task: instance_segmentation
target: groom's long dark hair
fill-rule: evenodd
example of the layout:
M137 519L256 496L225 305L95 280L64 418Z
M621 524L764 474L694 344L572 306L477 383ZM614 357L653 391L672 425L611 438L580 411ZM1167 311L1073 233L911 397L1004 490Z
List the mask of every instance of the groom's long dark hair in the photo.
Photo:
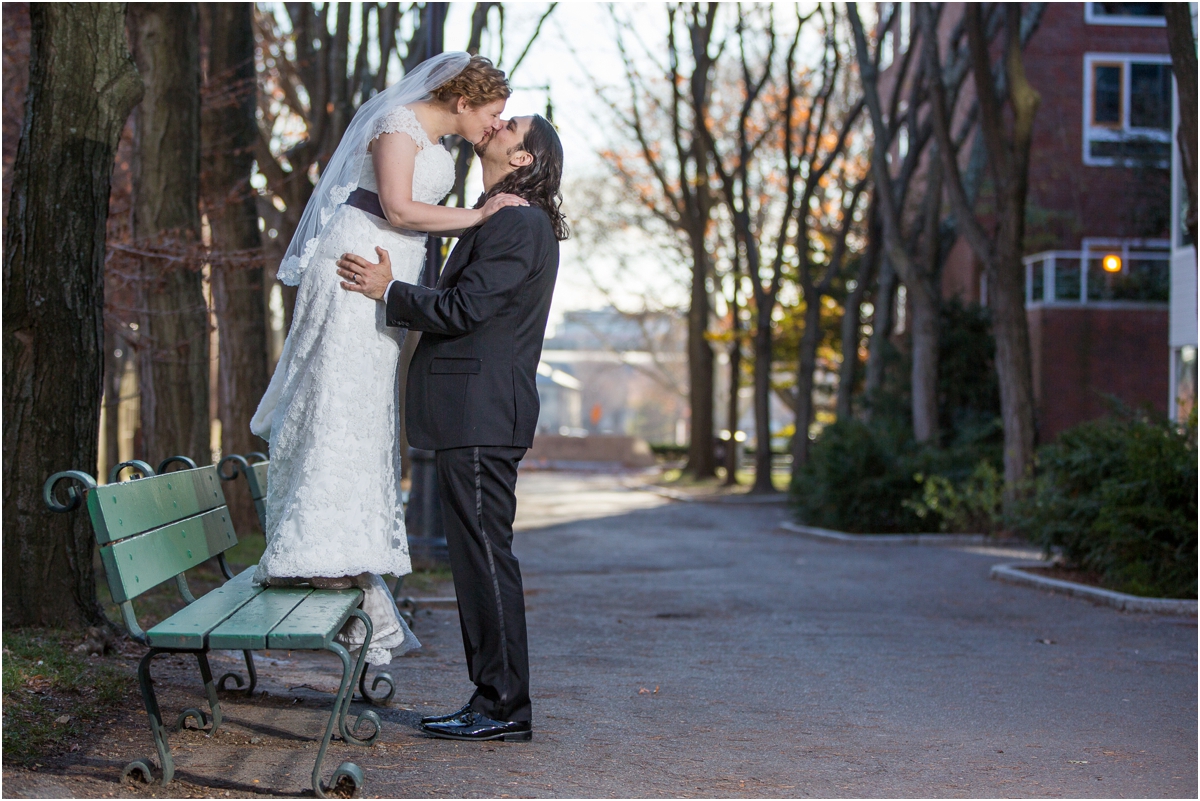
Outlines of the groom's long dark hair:
M479 208L491 196L501 193L510 193L520 196L544 211L550 219L555 236L560 241L567 239L570 232L566 219L560 209L562 198L560 190L563 164L563 149L556 130L550 122L539 115L533 115L530 126L518 148L534 156L530 164L516 169L504 177L480 197L475 207Z

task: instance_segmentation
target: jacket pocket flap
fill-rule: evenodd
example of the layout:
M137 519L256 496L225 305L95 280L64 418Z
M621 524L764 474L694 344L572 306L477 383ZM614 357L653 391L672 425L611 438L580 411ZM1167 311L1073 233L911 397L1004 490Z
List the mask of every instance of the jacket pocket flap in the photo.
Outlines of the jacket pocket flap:
M480 374L483 360L475 358L460 358L436 357L431 360L430 374Z

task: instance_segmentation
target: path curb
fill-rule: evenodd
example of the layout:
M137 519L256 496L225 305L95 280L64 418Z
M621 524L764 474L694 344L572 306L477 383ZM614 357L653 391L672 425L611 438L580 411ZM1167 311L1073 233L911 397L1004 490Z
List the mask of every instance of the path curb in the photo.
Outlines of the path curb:
M1041 562L1018 562L992 566L991 577L1002 582L1054 592L1059 592L1125 611L1197 616L1197 601L1178 599L1140 597L1073 582L1042 576L1029 572L1022 568L1046 566Z
M673 500L683 502L748 505L786 504L788 500L787 494L782 492L775 495L757 495L745 493L718 495L698 496L677 490L652 484L638 483L626 484L628 489L649 492Z
M914 545L937 546L972 545L986 544L990 539L985 534L853 534L793 523L788 520L779 524L779 529L815 540L860 545Z

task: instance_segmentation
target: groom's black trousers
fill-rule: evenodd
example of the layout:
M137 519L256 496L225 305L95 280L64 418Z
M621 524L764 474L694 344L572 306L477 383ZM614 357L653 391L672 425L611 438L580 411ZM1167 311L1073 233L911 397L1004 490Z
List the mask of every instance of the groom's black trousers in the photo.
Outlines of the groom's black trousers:
M436 450L436 465L449 553L469 674L477 689L470 702L473 710L498 721L531 721L527 638L522 583L519 565L511 550L516 503L515 492L518 464L525 452L524 448L482 446Z

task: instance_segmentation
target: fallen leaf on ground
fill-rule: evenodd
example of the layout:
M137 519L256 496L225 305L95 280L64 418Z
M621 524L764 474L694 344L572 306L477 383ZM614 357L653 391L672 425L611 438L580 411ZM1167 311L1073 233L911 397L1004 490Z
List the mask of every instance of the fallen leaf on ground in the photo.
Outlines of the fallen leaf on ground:
M51 681L41 674L37 674L26 679L25 684L25 689L29 692L37 694L46 692L51 686Z
M53 721L57 724L65 724L69 722L71 718L70 715L63 715L57 718Z

